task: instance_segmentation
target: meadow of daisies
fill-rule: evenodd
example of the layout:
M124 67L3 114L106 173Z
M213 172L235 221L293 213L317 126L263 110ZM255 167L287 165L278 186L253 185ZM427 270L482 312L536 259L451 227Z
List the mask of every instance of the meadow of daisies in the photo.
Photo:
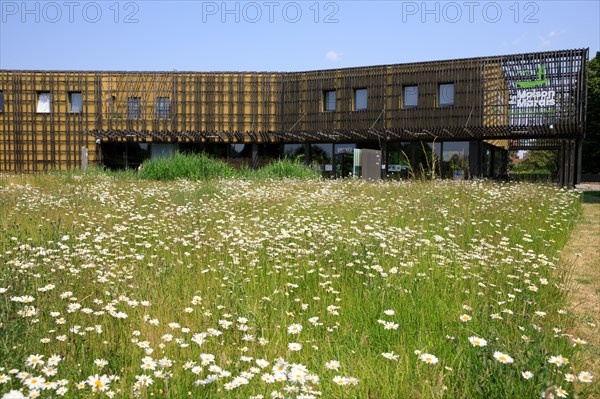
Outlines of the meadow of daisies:
M232 180L156 182L99 175L0 176L0 397L139 398L499 398L582 397L596 389L593 375L579 365L586 352L585 338L569 334L573 319L567 300L569 266L559 263L559 253L580 213L580 199L576 192L548 186L483 182L395 182L271 180Z

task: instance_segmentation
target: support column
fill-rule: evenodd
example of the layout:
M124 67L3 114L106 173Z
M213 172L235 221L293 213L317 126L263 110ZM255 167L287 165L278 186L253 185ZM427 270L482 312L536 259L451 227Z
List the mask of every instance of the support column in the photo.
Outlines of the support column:
M559 175L558 182L561 187L565 185L566 168L565 161L565 150L566 145L565 144L565 140L562 140L560 145L559 156Z
M387 175L387 166L388 159L387 152L387 141L383 140L380 145L381 149L381 160L382 164L381 173L381 178L385 178ZM385 166L385 168L382 167Z
M569 173L567 185L570 188L574 188L575 184L576 176L577 172L576 168L577 160L576 153L577 155L576 140L569 140Z
M482 177L483 163L483 140L478 140L469 142L469 177L470 179Z
M493 178L499 178L500 176L500 170L495 169L495 162L496 158L498 155L498 151L496 147L492 147L491 146L489 164L490 162L489 168L489 172L490 172L488 177Z
M305 155L304 158L304 162L306 166L310 166L312 162L311 145L309 144L304 144Z
M101 167L104 166L103 161L103 157L102 144L99 138L96 142L95 151L96 151L95 158L95 162L97 167Z
M259 156L258 155L258 144L256 143L252 143L251 152L252 156L251 160L252 164L252 169L254 170L258 169Z
M559 171L559 185L563 187L574 187L578 178L578 172L580 160L578 156L579 150L579 144L574 140L563 140L561 143L559 159L560 164Z
M576 169L575 184L580 184L581 182L582 168L582 144L583 140L581 138L577 138L579 139L576 139Z
M500 178L503 180L508 180L509 160L509 151L505 149L501 149L501 165Z

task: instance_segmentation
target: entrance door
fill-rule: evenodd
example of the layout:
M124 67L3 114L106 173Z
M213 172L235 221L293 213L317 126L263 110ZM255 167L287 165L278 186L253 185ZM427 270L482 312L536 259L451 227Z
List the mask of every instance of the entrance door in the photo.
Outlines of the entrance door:
M354 158L353 152L354 154L355 144L336 144L334 152L335 157L334 161L335 167L335 177L340 178L344 178L351 177L353 172Z
M344 153L340 154L336 154L335 166L336 172L336 178L343 178L352 177L354 158L353 153Z

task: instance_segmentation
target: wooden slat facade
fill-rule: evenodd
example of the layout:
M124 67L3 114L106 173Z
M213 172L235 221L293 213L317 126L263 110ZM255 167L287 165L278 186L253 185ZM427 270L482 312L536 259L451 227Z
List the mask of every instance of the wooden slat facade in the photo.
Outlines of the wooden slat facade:
M81 161L81 147L89 149L89 164L97 163L99 155L98 141L180 142L265 143L284 142L293 143L440 140L580 139L584 132L587 49L548 52L419 63L287 73L234 72L230 73L174 72L17 71L0 70L0 90L4 99L0 114L0 171L34 171L77 168ZM516 82L535 79L541 69L546 87L555 93L556 106L548 107L519 108L508 103L523 91ZM454 84L454 100L452 106L440 107L440 84ZM418 107L404 107L404 90L405 86L418 86ZM36 112L39 93L51 93L51 110L48 114ZM357 89L367 89L367 109L354 111L354 96ZM69 96L71 92L82 93L82 112L70 112ZM335 112L324 111L324 94L332 89L336 92ZM131 101L139 101L139 114L132 115ZM159 110L160 99L167 99L168 109ZM545 88L535 87L529 90L534 93Z

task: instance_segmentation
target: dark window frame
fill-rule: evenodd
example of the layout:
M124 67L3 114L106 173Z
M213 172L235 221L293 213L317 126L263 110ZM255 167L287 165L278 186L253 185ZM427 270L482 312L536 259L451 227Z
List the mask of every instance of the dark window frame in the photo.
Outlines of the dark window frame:
M455 83L453 82L446 82L442 83L438 83L438 99L437 104L439 108L451 108L455 106ZM452 103L443 103L442 105L442 86L449 86L452 85Z
M81 91L69 91L68 94L69 105L69 109L68 112L77 114L78 113L82 113L83 111L83 95ZM74 105L73 101L73 97L71 97L75 94L79 94L81 99L80 105L80 109L77 111L78 110L73 110L73 105Z
M52 112L52 92L50 91L37 91L36 102L36 113L39 114L51 114ZM47 94L48 94L49 96L49 108L48 112L45 112L39 111L40 99L42 95Z
M157 119L170 119L171 115L170 108L170 97L157 97L156 100L156 113Z
M3 113L4 111L4 91L0 90L0 113Z
M141 98L139 97L128 97L127 100L127 118L130 119L140 119L141 117Z
M368 88L366 87L359 87L361 88L356 88L353 90L354 94L353 99L353 111L363 111L368 109ZM362 91L366 92L365 93L365 106L360 108L358 108L357 103L357 93Z
M411 85L404 85L402 89L402 109L413 109L418 108L419 104L419 85L413 85L415 84ZM406 103L406 98L408 97L406 94L406 89L416 88L416 104L412 104L408 105Z
M336 89L331 89L333 90L324 90L323 93L323 112L336 112L337 108L337 93ZM333 105L332 109L330 106L332 103L331 104L331 99L330 97L333 93Z

